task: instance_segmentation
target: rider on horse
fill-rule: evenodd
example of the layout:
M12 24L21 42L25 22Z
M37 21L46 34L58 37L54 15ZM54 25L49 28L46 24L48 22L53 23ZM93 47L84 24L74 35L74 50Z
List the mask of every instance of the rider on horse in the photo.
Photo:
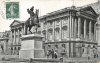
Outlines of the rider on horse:
M36 26L36 33L37 31L37 27L40 27L39 23L39 19L38 16L39 10L36 10L35 14L34 11L34 7L33 7L29 10L28 8L27 10L30 15L30 18L25 22L26 28L26 33L24 34L27 34L27 30L29 27L29 32L33 33L31 31L32 26Z

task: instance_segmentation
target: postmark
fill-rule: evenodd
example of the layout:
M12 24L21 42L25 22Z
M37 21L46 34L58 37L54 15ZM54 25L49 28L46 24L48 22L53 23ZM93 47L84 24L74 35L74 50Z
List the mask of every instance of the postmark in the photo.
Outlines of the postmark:
M19 2L6 2L6 19L10 19L19 18Z

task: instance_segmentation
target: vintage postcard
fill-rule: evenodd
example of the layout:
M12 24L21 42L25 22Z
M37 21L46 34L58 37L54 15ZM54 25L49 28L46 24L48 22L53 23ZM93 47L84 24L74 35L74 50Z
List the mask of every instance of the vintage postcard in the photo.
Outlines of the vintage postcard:
M100 63L100 0L0 0L0 63Z

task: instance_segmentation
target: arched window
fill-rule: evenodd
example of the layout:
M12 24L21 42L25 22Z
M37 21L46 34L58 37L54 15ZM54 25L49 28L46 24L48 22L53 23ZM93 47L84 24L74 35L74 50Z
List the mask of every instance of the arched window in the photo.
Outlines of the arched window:
M48 45L49 49L51 46L52 45Z
M62 44L62 47L65 48L65 44Z
M18 50L20 50L20 47L18 47Z
M55 45L55 48L58 48L58 45Z
M66 50L65 46L66 48L65 44L62 44L62 46L61 55L65 55L66 54Z
M67 26L63 26L62 30L63 28L62 33L63 36L62 36L65 41L67 38L67 29L68 27Z
M83 55L84 51L85 45L83 44L81 50Z
M46 30L43 30L42 32L43 34L43 38L44 36L43 41L45 42L47 38L46 35Z
M49 36L48 34L48 40L52 41L53 39L53 31L54 30L50 29L48 31Z
M55 48L55 52L58 52L58 45L56 43Z
M16 50L16 47L13 49Z
M13 50L13 47L11 47L11 50Z
M87 54L90 54L90 47L92 46L88 45L87 50Z
M55 40L58 41L59 41L60 37L60 28L56 28L55 31Z

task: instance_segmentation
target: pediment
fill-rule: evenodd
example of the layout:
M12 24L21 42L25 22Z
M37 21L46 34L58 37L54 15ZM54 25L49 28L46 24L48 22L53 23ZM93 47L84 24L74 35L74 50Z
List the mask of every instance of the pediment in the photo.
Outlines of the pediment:
M80 10L85 12L89 14L97 16L97 14L94 9L90 6L86 7L85 7L81 9Z
M10 27L15 26L19 24L21 24L21 22L16 20L15 20L11 23Z

